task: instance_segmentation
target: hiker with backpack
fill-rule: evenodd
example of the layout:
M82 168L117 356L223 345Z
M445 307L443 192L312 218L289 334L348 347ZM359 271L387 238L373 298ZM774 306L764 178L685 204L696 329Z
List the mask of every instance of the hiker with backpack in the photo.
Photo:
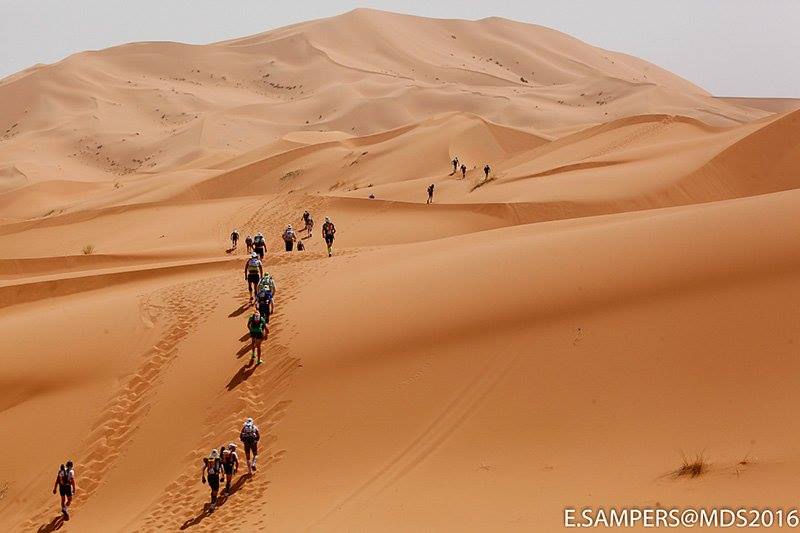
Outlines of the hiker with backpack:
M208 510L212 512L215 510L222 472L222 463L217 449L212 449L208 457L203 459L203 468L201 472L202 480L203 485L207 481L211 491L211 504Z
M75 477L72 460L68 460L66 464L61 464L56 478L53 490L54 495L58 489L60 494L61 502L61 510L65 520L69 519L68 509L77 490L75 481Z
M265 254L266 245L265 240L263 234L259 232L254 238L253 243L253 251L258 255L259 259L263 259Z
M252 252L250 257L246 262L244 269L244 276L246 281L251 303L253 300L253 293L263 275L263 270L261 261L260 261L256 252Z
M467 168L465 164L462 164L460 168L462 175L462 179L464 179L466 175Z
M430 184L427 189L428 198L426 203L429 204L433 203L433 198L435 185L434 184Z
M333 256L332 255L332 247L336 230L336 229L329 217L325 217L325 221L322 227L322 232L324 240L325 240L329 257Z
M255 361L256 366L263 364L261 346L263 341L267 339L269 334L269 330L266 319L261 314L257 308L249 318L247 325L251 341L251 354L250 365ZM258 357L256 362L256 353Z
M249 235L247 235L245 239L246 249L247 247L247 253L248 255L252 253L253 249L253 238Z
M309 239L312 235L312 231L314 226L314 221L310 214L308 214L308 215L305 219L305 228L304 228L307 232L307 236Z
M240 433L240 439L244 446L249 475L256 470L256 463L258 451L258 442L260 439L260 433L252 418L247 418ZM250 459L252 451L252 463Z
M457 156L456 155L452 161L453 167L453 172L450 174L452 175L456 173L458 168L459 160Z
M267 324L269 324L269 318L274 309L274 305L273 301L274 295L275 285L273 280L269 273L265 273L258 285L256 295L256 307Z
M225 494L230 496L230 490L233 476L238 470L238 456L236 452L237 447L235 443L230 443L227 447L223 446L220 451L221 461L225 477Z
M286 229L284 230L283 235L283 239L285 243L285 251L289 252L293 251L294 245L297 239L297 237L291 225L288 225Z
M484 167L485 179L488 179L490 174L491 170L490 166L487 163Z
M232 245L232 250L235 250L237 246L239 238L239 234L237 229L234 229L230 236L231 241Z

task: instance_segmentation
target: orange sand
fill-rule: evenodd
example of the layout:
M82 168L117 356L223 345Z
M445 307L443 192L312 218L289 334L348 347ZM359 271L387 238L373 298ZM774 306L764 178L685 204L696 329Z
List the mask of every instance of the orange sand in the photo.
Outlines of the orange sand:
M50 494L58 463L74 458L79 490L67 531L225 530L320 531L556 531L565 506L796 506L800 428L795 416L800 372L797 302L800 298L800 112L791 101L715 98L689 82L636 58L593 47L553 30L496 18L474 21L425 19L368 10L360 10L215 45L137 43L73 56L53 65L33 67L0 82L0 425L9 452L0 457L0 531L51 531L59 525L57 497ZM224 253L234 226L243 236L263 230L268 242L266 268L279 282L265 365L247 368L243 252ZM234 440L249 415L262 429L260 469L210 516L203 513L209 490L199 482L200 459L210 448ZM318 224L305 253L279 253L281 228L298 223L305 208ZM683 456L703 452L711 465L707 474L692 480L672 478ZM319 231L326 214L338 227L334 258L327 259ZM455 154L469 167L466 179L450 175ZM435 205L425 206L425 187L436 183ZM494 173L484 182L482 168L488 161Z

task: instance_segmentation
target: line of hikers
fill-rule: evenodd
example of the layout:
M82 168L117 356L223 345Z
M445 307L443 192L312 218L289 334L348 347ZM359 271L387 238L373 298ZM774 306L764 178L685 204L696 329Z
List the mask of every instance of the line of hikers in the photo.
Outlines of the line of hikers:
M226 496L230 495L233 476L238 472L239 462L236 444L232 442L226 446L222 445L219 449L213 448L207 457L203 458L203 464L201 472L201 480L203 484L208 483L211 493L211 499L209 511L213 512L216 508L221 482L225 483L224 489ZM247 418L240 432L240 439L244 448L248 475L252 475L256 470L258 451L258 443L260 439L260 433L252 418Z
M462 179L466 178L467 166L462 162L459 168L459 160L457 155L451 162L453 166L453 170L450 174L451 176L455 174L460 169L462 175ZM434 184L430 184L427 188L427 199L426 204L430 204L434 202L433 201L435 186ZM491 167L487 164L483 168L485 176L485 179L488 180L491 171Z
M306 231L306 236L301 239L298 239L297 233L291 224L287 226L281 235L285 245L285 251L290 252L294 250L296 243L297 251L305 251L305 245L302 239L311 238L313 233L314 221L311 214L306 210L302 216L304 226L302 231ZM258 233L253 237L246 235L245 242L248 254L256 253L260 259L263 259L266 252L266 243L263 233ZM336 231L335 226L329 217L325 217L325 221L322 227L322 234L326 244L328 256L332 257L332 247ZM230 236L232 246L229 252L236 250L240 236L238 230L234 229Z
M251 341L251 358L249 364L263 364L261 346L263 341L267 339L269 334L269 317L273 314L276 285L274 278L268 272L264 272L262 261L266 252L266 243L262 233L258 233L254 238L247 236L246 241L249 257L245 263L244 274L248 289L249 301L253 306L253 312L248 319L247 325ZM235 442L213 450L203 460L201 476L203 484L207 482L211 490L211 503L209 509L212 513L216 507L221 482L225 482L226 495L230 493L232 479L238 470L239 461ZM69 520L69 508L77 490L73 462L70 460L60 466L54 483L53 494L59 493L61 500L61 510L64 520ZM255 472L258 452L259 431L252 418L247 418L240 434L240 440L244 446L248 474ZM332 257L332 248L336 229L330 218L326 217L321 231L327 247L328 256ZM297 238L290 224L283 235L287 251L292 251L293 245ZM314 223L309 211L304 211L303 216L307 238L312 236ZM231 235L232 250L237 248L239 237L239 231L234 229Z

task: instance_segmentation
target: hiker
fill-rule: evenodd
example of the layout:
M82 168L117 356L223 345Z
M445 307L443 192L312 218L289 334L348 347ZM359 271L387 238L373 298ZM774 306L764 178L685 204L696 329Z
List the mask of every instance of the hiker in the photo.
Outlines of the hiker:
M253 249L253 238L249 235L247 235L245 241L246 246L248 255L252 253Z
M433 203L434 188L435 188L434 184L430 184L427 189L428 198L426 203L429 204Z
M230 237L232 245L232 250L235 250L237 246L239 238L239 234L237 229L234 229L231 234Z
M256 463L258 451L258 442L260 438L259 431L252 418L247 418L243 427L240 433L240 439L244 446L249 475L256 470ZM250 459L251 454L252 450L252 463Z
M218 450L212 449L208 457L203 459L203 468L201 473L202 477L202 483L205 484L207 479L211 492L211 504L208 510L212 512L215 510L220 483L220 479L222 471L222 465ZM206 473L208 474L206 479Z
M265 240L263 234L259 232L254 238L253 243L253 251L258 254L259 259L263 259L264 257L266 245Z
M485 179L488 179L491 169L489 165L487 163L484 167Z
M225 476L225 494L230 495L231 484L233 475L238 471L238 456L236 452L237 447L235 443L230 443L227 447L223 446L220 451L221 461Z
M285 243L285 250L290 253L294 247L294 242L298 239L291 225L288 225L283 234L283 239Z
M309 239L312 235L312 231L314 226L314 221L310 214L309 214L307 218L305 220L305 229L307 232L307 236Z
M250 300L252 303L254 290L257 286L263 275L263 269L261 261L260 261L256 252L252 252L250 257L245 264L244 272L245 280L247 283Z
M269 319L274 309L273 299L274 297L274 284L270 284L271 277L266 273L259 284L256 294L256 307L267 324L269 324Z
M269 329L267 325L266 320L260 313L257 308L250 317L247 324L251 340L251 359L249 364L251 364L255 361L256 367L264 362L261 357L262 353L261 346L263 340L267 339L269 333ZM256 361L256 353L258 357Z
M71 504L73 496L76 492L76 485L72 460L68 460L65 465L61 464L55 482L53 490L54 495L58 489L60 494L61 502L61 510L65 520L69 519L68 509Z
M303 241L301 240L300 239L297 243L297 251L305 251L305 246Z
M466 174L467 168L465 164L462 164L460 168L462 175L462 179L465 178Z
M325 221L322 227L322 233L325 240L329 257L333 256L332 255L332 247L336 230L334 225L329 217L325 217Z
M305 210L302 216L302 218L305 226L306 224L307 226L308 221L311 217L311 216L308 210Z
M453 172L450 174L452 175L456 173L458 168L459 161L457 156L456 155L452 161L453 167Z

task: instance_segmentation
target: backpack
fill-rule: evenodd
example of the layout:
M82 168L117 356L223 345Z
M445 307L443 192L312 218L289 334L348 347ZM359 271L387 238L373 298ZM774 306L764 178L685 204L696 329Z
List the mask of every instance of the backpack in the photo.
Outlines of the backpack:
M290 229L286 229L283 235L283 239L288 242L294 240L294 231Z
M228 464L233 464L233 460L235 455L235 453L228 449L224 449L222 456L222 463L227 465Z
M264 246L264 237L259 235L254 238L254 245L260 247Z
M221 468L221 461L218 457L217 459L206 459L207 468L207 472L209 476L215 475L219 475Z
M240 435L240 439L244 442L252 442L257 440L257 428L254 424L246 425L242 429Z
M328 222L323 225L323 233L327 236L331 236L334 234L335 228L333 223L332 222Z
M58 481L59 485L70 485L71 479L74 475L74 470L70 470L66 469L60 469L58 475Z
M268 303L272 298L272 293L268 287L261 287L257 294L258 301L262 303Z
M258 274L259 272L259 268L261 264L259 260L256 258L252 258L248 260L247 266L247 270L249 274Z
M238 232L234 231L231 235L231 238L235 240L238 240L239 236Z

